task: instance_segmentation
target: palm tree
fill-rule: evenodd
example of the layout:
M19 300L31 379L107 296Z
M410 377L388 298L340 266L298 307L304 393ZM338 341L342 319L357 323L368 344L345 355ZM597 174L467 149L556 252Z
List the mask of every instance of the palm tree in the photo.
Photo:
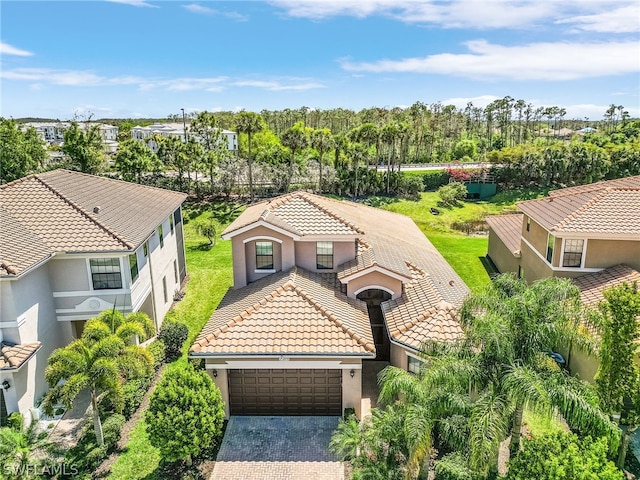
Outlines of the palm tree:
M252 168L253 160L251 152L251 145L252 135L263 130L264 124L262 119L259 114L242 110L238 113L236 127L239 133L246 133L248 137L248 156L247 160L248 168L248 174L250 197L252 203L254 199L253 178Z
M318 189L321 194L322 192L322 187L323 179L322 170L324 153L334 146L333 136L331 135L331 131L327 128L313 130L311 137L311 145L318 151L319 159L319 182Z
M110 335L115 335L119 338L126 344L130 344L133 337L137 336L139 341L143 342L154 335L155 331L154 325L148 315L143 312L134 312L126 316L114 309L101 312L98 316L87 321L82 336L89 341L96 341L105 338Z
M380 379L382 385L381 398L387 402L393 399L410 404L427 406L449 421L423 427L431 429L450 424L451 419L461 415L467 419L463 429L444 428L452 444L465 451L471 468L486 475L491 466L496 466L499 444L511 434L510 450L514 452L518 450L524 409L531 408L549 416L558 410L573 428L599 436L606 435L614 444L618 435L613 424L599 408L597 397L592 387L560 370L546 354L556 347L574 342L589 350L590 344L579 332L578 326L580 321L579 292L569 280L554 278L540 280L528 286L511 274L500 276L482 292L470 295L461 308L461 323L465 332L464 340L453 344L425 344L424 353L428 366L417 377L401 369L389 367L382 372ZM435 404L447 407L439 409L433 407L435 395L436 391L443 399ZM459 421L450 425L462 426Z
M304 127L303 122L298 122L284 132L282 136L281 141L284 146L288 147L291 153L288 177L284 191L288 192L294 169L295 157L296 153L306 148L309 144L308 129Z
M44 410L47 414L51 414L56 404L60 403L67 408L71 408L74 400L82 390L89 389L91 396L93 423L97 441L99 445L104 445L104 440L98 405L102 401L108 398L118 411L122 411L124 400L117 359L125 348L124 342L115 335L110 335L96 342L90 342L83 338L76 340L67 346L55 350L49 358L48 365L45 370L45 377L51 388L44 397L43 404Z

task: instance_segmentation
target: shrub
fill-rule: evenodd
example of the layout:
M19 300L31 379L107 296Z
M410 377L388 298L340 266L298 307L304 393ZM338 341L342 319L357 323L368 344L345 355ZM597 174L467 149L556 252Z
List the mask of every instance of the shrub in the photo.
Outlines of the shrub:
M103 424L104 444L107 452L112 450L116 445L119 439L122 428L125 422L125 417L120 414L113 414L106 419Z
M182 352L182 347L188 336L188 328L185 324L175 321L164 321L158 337L165 345L165 354L166 360L170 362L175 360L181 356Z
M450 175L445 171L432 171L422 175L422 179L424 191L436 190L440 187L448 184Z
M147 377L133 380L126 382L123 387L124 401L123 414L125 418L130 419L140 405L150 385L151 385L152 377Z
M523 449L509 463L509 471L505 480L526 480L534 478L538 480L590 480L596 478L600 480L623 480L624 476L607 457L608 446L605 437L594 441L589 437L580 440L574 433L561 432L524 441Z
M154 370L158 370L163 363L164 363L166 358L165 345L163 341L158 339L149 344L146 348L152 356L154 361Z
M191 457L210 447L221 438L224 418L224 407L220 391L213 383L209 375L203 371L196 371L188 363L186 368L167 371L151 396L150 404L145 417L150 443L160 450L160 454L165 461L172 462L185 459L190 464Z
M460 201L466 197L467 190L465 184L458 182L452 182L440 188L439 188L437 192L441 199L441 203L446 206L454 206L458 205Z
M101 446L97 446L87 452L84 458L82 465L82 470L87 471L91 471L96 469L100 464L107 456L108 452L106 444Z
M22 431L24 424L24 419L22 415L18 412L14 412L7 416L6 421L6 426L14 430L18 431Z

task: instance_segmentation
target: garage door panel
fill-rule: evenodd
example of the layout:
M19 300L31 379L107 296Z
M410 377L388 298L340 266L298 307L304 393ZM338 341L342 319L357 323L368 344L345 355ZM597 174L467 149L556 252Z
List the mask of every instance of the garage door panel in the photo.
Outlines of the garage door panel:
M229 387L230 411L232 415L340 415L342 411L342 405L341 370L320 369L316 370L308 369L274 369L270 370L247 369L243 370L229 370Z

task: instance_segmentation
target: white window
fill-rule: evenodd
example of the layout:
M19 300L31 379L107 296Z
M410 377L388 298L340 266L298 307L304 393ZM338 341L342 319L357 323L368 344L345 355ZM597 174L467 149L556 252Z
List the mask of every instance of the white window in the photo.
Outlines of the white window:
M107 258L103 259L90 259L90 268L93 286L94 290L111 289L118 289L122 288L122 279L120 267L120 262L118 258Z
M408 356L408 365L407 370L411 373L418 374L423 367L425 363L424 361L412 356Z
M320 241L316 243L316 251L317 269L333 269L333 242Z
M565 239L564 246L563 256L563 260L562 267L581 267L583 254L584 243L584 239Z

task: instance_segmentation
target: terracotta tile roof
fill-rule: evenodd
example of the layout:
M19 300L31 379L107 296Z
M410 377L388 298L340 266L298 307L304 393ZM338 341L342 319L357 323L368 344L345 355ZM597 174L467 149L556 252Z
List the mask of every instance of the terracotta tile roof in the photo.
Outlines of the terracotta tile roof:
M372 356L375 351L366 308L363 302L349 298L341 292L334 274L316 274L294 267L291 271L276 273L237 290L229 290L191 348L191 355L208 355L223 356L243 354L270 355L343 355Z
M9 222L7 228L15 233L8 242L3 241L1 259L20 259L19 266L12 267L17 275L42 259L45 248L50 252L128 251L136 248L152 233L160 222L181 205L186 196L180 193L64 170L55 171L34 175L0 186L0 201L6 213L0 220ZM28 237L38 244L32 255L27 258L21 241ZM24 229L23 234L19 235L16 229Z
M547 198L525 201L518 204L519 208L526 214L542 225L546 229L554 233L580 233L614 235L640 235L640 176L636 176L555 191Z
M640 272L637 271L626 265L622 264L607 268L599 272L591 273L573 279L573 281L580 290L582 303L589 306L597 307L598 303L604 299L603 291L614 286L618 286L626 282L630 284L636 281L640 287Z
M14 218L10 214L0 203L0 275L16 275L33 264L41 262L53 254L53 250L43 242L39 237L28 230Z
M362 232L358 227L335 213L329 208L323 198L300 192L295 192L277 198L254 205L248 208L224 231L223 235L229 234L243 227L261 220L301 236L306 235L356 235Z
M522 227L524 218L524 214L507 214L503 215L490 215L485 218L486 222L513 255L519 254L521 247L521 243Z
M29 359L33 355L38 351L41 346L41 342L37 341L36 342L23 344L14 345L4 342L0 343L0 370L12 370L17 369Z
M458 312L455 306L442 300L440 296L435 290L427 274L420 270L413 268L414 276L412 282L405 287L405 293L399 298L386 301L381 304L389 333L393 340L414 349L419 350L424 342L429 340L440 341L454 341L460 339L463 335L463 331L457 319Z

